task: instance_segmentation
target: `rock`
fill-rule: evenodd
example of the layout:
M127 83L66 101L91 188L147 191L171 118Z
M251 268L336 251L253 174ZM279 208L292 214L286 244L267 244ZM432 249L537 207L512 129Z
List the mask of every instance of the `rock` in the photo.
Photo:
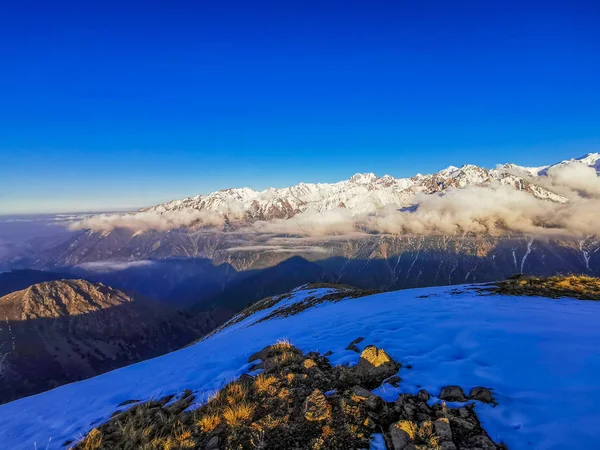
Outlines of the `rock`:
M358 363L356 367L356 372L359 377L367 387L371 386L375 387L380 385L382 381L396 374L401 366L391 358L385 351L374 346L367 346L362 352Z
M363 341L365 339L362 337L358 337L358 338L351 342L347 348L346 346L346 350L350 350L360 353L360 351L358 347L355 345Z
M255 353L248 358L248 363L250 363L254 361L259 360L265 361L269 355L271 351L271 347L267 346L258 352Z
M218 436L213 436L206 445L205 450L218 450L219 448L219 442L220 440Z
M309 358L307 359L305 359L302 364L302 367L306 369L309 369L316 366L316 364L314 360Z
M414 445L410 436L407 432L399 428L396 424L392 424L389 429L389 433L392 443L392 450L411 450L415 449Z
M435 421L434 424L435 433L439 436L441 441L452 441L452 433L449 421L445 418L440 418Z
M477 400L485 403L496 404L495 400L490 390L484 387L479 386L472 389L469 394L469 399L473 400Z
M325 420L331 417L331 408L324 394L319 389L315 389L306 399L304 405L304 415L307 420L312 421L318 421Z
M418 401L425 402L429 401L430 397L429 393L426 390L422 389L417 393L416 398Z
M383 404L383 400L379 397L368 390L360 386L354 386L351 390L354 395L361 401L364 401L366 407L372 410L376 410Z
M332 355L334 353L330 350L326 352L323 356L327 357L328 356Z
M484 435L476 435L469 438L467 442L468 447L465 447L471 450L496 450L497 448L491 439Z
M441 442L439 445L439 450L457 450L457 449L454 443L449 441L444 441L446 442Z
M450 385L452 386L443 387L440 393L439 398L446 401L459 402L463 402L467 401L464 392L460 386Z
M243 374L239 377L238 382L245 385L247 385L252 384L254 381L254 377L248 374Z

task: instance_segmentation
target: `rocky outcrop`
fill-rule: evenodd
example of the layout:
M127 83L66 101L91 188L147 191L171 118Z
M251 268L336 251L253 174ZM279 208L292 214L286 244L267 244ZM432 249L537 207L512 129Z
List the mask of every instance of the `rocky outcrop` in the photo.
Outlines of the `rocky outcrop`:
M316 353L303 354L286 341L265 348L250 357L250 361L278 361L265 367L255 378L246 375L226 385L205 404L194 411L185 410L194 402L193 394L188 392L173 404L171 397L135 406L127 411L118 413L109 421L93 430L76 448L87 449L91 443L99 443L97 450L116 448L144 448L150 445L154 448L255 449L282 449L340 450L369 448L371 434L383 432L388 450L499 450L505 447L493 442L482 427L472 406L454 409L440 403L428 405L429 394L423 390L417 395L401 394L395 402L387 402L367 389L364 384L347 385L345 381L358 375L358 366L331 366L326 357ZM394 361L383 349L367 348L363 359L374 367L389 367ZM381 383L381 373L369 370L368 374L376 377L369 384Z

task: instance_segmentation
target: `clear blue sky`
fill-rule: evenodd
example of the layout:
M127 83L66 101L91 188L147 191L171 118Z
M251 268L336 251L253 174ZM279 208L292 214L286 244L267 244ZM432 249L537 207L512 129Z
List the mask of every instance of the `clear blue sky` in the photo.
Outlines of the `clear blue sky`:
M0 213L109 209L143 205L227 187L285 186L302 181L338 181L360 171L404 176L435 171L449 165L471 163L486 166L508 161L534 166L600 149L600 5L594 1L533 2L387 1L119 1L22 1L4 2L0 19Z

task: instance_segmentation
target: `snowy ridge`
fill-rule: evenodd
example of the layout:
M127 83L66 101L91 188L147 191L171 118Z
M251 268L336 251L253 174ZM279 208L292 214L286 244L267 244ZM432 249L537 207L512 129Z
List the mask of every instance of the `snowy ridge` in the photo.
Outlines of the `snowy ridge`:
M286 219L310 209L321 212L338 208L346 208L357 214L374 212L387 205L395 205L400 208L411 206L417 194L430 194L444 192L450 188L486 185L495 182L528 192L537 198L557 202L566 202L563 196L550 190L537 180L546 175L549 168L569 164L577 161L594 168L600 173L600 153L591 153L582 157L563 161L552 166L524 167L513 164L505 164L491 170L468 164L461 167L450 166L432 175L424 175L418 174L410 178L395 178L389 175L378 177L372 173L358 173L346 180L331 184L325 183L303 183L285 188L269 188L260 192L249 188L228 189L168 202L141 210L166 214L172 211L189 210L203 210L221 213L231 220L259 220Z
M477 403L476 408L483 426L494 440L506 442L509 449L531 449L598 448L599 440L595 427L600 393L596 378L600 368L596 345L600 337L600 303L567 299L557 300L530 297L480 296L469 286L418 289L392 292L335 302L325 302L287 317L258 321L259 316L249 317L191 346L163 356L0 406L0 432L4 448L16 449L49 448L60 448L66 440L76 439L111 416L120 403L132 399L145 400L192 389L200 399L249 370L248 356L281 338L287 338L304 351L334 352L329 357L332 364L357 363L359 355L345 348L357 337L365 337L359 346L376 345L385 349L394 359L403 363L399 389L385 384L375 392L389 400L400 392L416 393L421 387L436 395L444 385L455 384L466 390L479 385L492 388L498 407ZM281 301L291 304L309 296L322 296L331 290L298 289Z

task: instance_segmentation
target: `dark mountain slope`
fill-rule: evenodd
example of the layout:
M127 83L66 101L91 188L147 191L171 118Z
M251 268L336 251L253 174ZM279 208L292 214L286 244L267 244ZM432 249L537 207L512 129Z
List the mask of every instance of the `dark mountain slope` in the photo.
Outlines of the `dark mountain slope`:
M149 299L129 294L102 284L95 284L82 280L62 280L39 283L0 298L0 379L0 403L49 389L70 382L93 376L103 372L175 350L187 344L215 327L216 323L209 314L195 315L185 314Z

